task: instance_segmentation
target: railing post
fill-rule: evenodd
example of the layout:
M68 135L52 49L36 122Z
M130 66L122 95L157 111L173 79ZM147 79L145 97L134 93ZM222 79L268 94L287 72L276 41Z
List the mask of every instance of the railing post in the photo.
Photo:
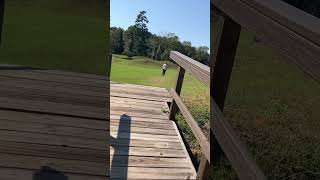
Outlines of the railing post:
M200 163L197 173L197 180L206 180L208 177L209 163L207 159L203 154L200 161Z
M179 67L179 70L176 83L175 88L176 93L179 95L180 95L181 91L184 78L185 70L181 67ZM174 120L175 120L175 116L178 111L178 109L177 105L173 99L170 109L169 119Z
M5 4L5 0L0 0L0 44L1 46L2 38L2 34L3 26L4 16Z
M237 48L239 38L241 30L241 26L228 17L224 15L212 6L213 16L212 21L214 29L212 32L213 41L211 49L214 51L210 61L211 69L210 95L222 112L223 110L226 96L233 65ZM213 162L219 162L223 156L223 152L219 144L215 138L212 132L210 133L211 147L211 156ZM212 118L210 121L214 126L214 121ZM213 110L210 111L213 112Z

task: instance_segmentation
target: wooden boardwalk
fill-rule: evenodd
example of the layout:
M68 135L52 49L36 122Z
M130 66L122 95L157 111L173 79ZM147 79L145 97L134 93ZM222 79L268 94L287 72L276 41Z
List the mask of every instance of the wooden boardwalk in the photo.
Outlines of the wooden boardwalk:
M42 70L27 70L23 68L15 67L5 67L1 66L0 72L0 180L43 180L47 179L66 180L102 180L109 179L107 157L106 153L108 136L106 132L106 127L108 127L107 110L106 112L107 98L106 93L108 85L106 78L91 75Z
M166 111L168 107L166 102L172 100L165 89L135 85L112 83L111 88L111 95L110 122L107 109L108 97L106 96L109 84L105 77L85 74L48 70L38 70L7 66L0 66L0 179L11 180L29 179L39 180L52 178L61 180L144 179L195 179L196 174L176 126L174 122L169 120ZM108 153L110 149L110 160Z
M110 125L111 143L110 155L111 163L111 179L122 178L128 177L130 179L136 178L139 179L196 179L196 173L179 133L176 124L168 118L168 102L172 100L167 90L160 88L137 85L127 84L111 83L111 121Z

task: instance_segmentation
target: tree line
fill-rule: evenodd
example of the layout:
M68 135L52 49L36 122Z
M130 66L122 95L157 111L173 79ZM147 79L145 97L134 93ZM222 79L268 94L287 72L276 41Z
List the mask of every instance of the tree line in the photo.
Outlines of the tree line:
M130 57L135 56L146 56L154 60L162 61L169 60L170 51L178 51L183 54L196 60L204 64L208 64L210 56L208 52L209 48L205 46L196 47L192 46L191 42L187 41L181 42L178 36L173 33L169 33L160 35L153 34L148 31L147 25L149 21L146 15L146 11L141 11L137 16L134 25L130 26L125 30L121 28L117 27L111 27L110 32L111 51L115 54L122 54L126 55Z

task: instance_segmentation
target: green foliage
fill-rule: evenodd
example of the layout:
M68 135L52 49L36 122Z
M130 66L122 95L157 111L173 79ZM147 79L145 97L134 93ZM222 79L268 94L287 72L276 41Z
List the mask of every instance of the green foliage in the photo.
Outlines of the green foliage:
M146 12L145 11L141 11L138 15L135 22L135 25L129 27L124 33L124 54L125 54L130 57L139 55L141 56L145 56L147 51L147 41L150 35L148 31L147 24L149 22L146 16Z
M122 54L122 53L130 57L135 56L147 56L154 60L165 61L169 60L170 51L178 51L202 63L207 64L209 58L208 47L202 46L198 48L192 46L191 42L186 41L182 42L178 39L180 38L173 33L170 33L162 35L151 34L148 30L147 25L150 22L146 16L146 11L141 11L137 16L136 20L134 25L130 26L127 30L123 32L123 44L119 38L113 38L113 33L111 38L111 42L116 41L112 44L119 45L124 44L123 52L117 45L117 50L120 51L113 50L113 53ZM112 27L111 30L115 29L117 28ZM117 35L117 37L121 35Z
M112 27L110 29L110 44L112 53L121 54L124 50L124 45L123 36L124 30L122 28Z

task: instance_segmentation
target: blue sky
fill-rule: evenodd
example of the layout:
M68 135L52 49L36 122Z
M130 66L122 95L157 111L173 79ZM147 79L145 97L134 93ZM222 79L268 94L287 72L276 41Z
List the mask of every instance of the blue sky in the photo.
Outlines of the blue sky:
M147 16L149 20L149 24L148 25L149 31L155 34L160 34L172 32L179 36L181 41L190 41L192 45L197 47L203 45L210 47L210 0L110 0L111 6L111 26L121 27L125 29L129 26L134 24L135 19L138 13L143 10L147 11Z

